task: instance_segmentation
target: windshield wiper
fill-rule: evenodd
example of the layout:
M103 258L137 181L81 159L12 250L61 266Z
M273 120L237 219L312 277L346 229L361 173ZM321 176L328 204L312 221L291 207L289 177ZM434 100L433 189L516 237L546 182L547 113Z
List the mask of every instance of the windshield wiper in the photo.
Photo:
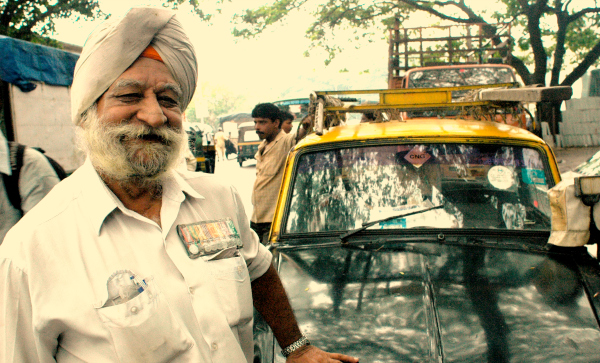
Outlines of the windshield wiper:
M440 205L420 210L412 212L401 214L395 215L385 218L365 223L360 228L353 230L347 232L339 237L342 243L347 243L347 239L351 236L355 234L365 230L373 225L377 224L391 220L405 217L417 214L419 214L436 209L440 209L444 207L444 203L440 204Z

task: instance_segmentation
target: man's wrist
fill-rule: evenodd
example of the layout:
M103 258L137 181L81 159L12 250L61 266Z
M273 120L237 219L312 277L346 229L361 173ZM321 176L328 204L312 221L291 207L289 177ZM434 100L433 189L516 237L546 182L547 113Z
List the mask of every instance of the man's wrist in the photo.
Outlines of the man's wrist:
M310 341L304 336L300 336L302 337L293 343L282 349L282 355L286 358L294 352L299 349L306 346L310 345Z

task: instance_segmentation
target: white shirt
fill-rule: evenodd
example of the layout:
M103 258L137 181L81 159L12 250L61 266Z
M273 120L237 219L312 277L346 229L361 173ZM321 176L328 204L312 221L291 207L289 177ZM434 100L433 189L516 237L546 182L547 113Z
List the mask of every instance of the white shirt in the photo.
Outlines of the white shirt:
M270 267L271 255L251 230L239 196L233 187L223 184L212 175L199 173L174 173L163 189L161 216L162 230L156 223L126 208L103 183L88 160L80 169L56 187L8 233L0 251L0 362L126 362L251 362L253 355L252 326L253 309L250 281L262 275ZM218 219L231 218L244 244L240 256L211 261L202 257L194 259L189 258L176 232L176 225ZM107 281L114 272L127 269L150 282L148 288L134 299L124 304L102 308L108 297Z

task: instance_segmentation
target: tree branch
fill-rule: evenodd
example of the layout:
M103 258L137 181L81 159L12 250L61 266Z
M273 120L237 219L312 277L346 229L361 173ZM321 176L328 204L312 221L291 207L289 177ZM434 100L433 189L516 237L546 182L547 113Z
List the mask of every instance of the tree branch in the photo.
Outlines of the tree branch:
M585 8L576 13L570 15L569 18L569 22L572 22L582 17L587 14L594 13L600 13L600 8Z
M478 18L477 20L469 18L458 18L449 16L438 11L432 8L426 6L420 3L420 1L408 0L398 0L398 1L415 8L415 9L427 12L439 18L444 20L448 20L459 23L476 23L481 22L481 18ZM436 5L444 6L449 5L457 5L453 2L442 3L444 2L436 2Z
M571 85L578 79L583 76L588 69L600 58L600 41L594 45L594 47L590 51L580 63L561 83L561 85Z

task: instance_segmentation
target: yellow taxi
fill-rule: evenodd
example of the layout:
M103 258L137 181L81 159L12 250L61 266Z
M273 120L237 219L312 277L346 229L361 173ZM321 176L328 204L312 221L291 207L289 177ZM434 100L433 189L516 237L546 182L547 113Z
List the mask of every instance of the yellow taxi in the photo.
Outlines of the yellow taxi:
M317 120L315 132L306 137L289 155L270 237L271 242L279 242L295 234L353 230L372 220L406 211L438 206L439 209L415 217L398 219L378 224L380 228L438 227L445 226L455 229L478 228L504 229L549 230L550 211L546 191L561 180L552 150L542 139L525 130L500 122L472 120L475 107L483 119L491 119L483 110L496 109L487 101L456 102L451 98L453 89L416 90L343 91L315 93L313 105ZM434 110L439 116L441 108L445 113L450 108L466 115L465 119L433 117L401 119L406 110ZM364 93L381 97L378 103L346 104L335 99ZM369 112L378 116L374 121L342 125L349 114ZM323 105L319 112L319 99Z
M311 342L324 349L359 357L362 362L505 362L597 361L600 356L600 326L598 321L600 281L599 262L577 248L549 248L552 215L547 191L562 180L552 151L545 142L525 129L498 122L436 117L403 120L397 116L406 111L445 107L467 112L469 107L491 108L489 103L456 104L453 100L435 107L423 99L417 102L401 90L363 91L381 98L378 102L364 102L366 96L353 91L358 103L339 102L351 91L315 92L311 98L311 112L315 118L314 130L289 153L270 237L275 266L286 289L300 327ZM285 362L268 326L258 315L255 320L255 362ZM373 121L348 124L348 113L375 113Z

